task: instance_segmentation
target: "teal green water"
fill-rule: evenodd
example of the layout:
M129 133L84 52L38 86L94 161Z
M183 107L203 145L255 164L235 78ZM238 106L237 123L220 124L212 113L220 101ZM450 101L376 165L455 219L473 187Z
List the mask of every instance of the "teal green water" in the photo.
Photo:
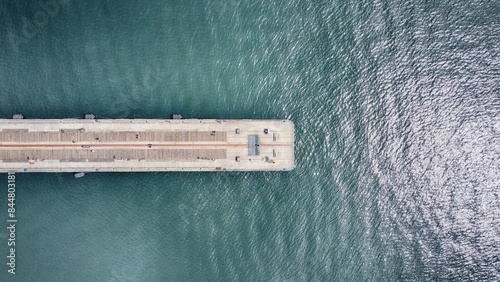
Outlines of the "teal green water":
M483 281L500 280L500 5L498 1L297 1L152 1L134 2L61 0L56 5L48 1L4 1L0 2L0 115L5 118L21 112L28 118L75 118L89 112L103 118L163 118L179 112L185 117L220 118L289 118L296 126L296 170L283 173L95 173L78 180L70 174L17 174L16 275L8 274L7 174L0 176L0 232L0 281L419 281L426 280Z

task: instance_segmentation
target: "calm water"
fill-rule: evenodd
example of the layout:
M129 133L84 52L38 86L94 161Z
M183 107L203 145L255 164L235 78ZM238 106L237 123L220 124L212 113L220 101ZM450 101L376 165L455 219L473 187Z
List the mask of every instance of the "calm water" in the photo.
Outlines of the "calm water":
M79 117L88 112L104 118L158 118L181 112L186 117L223 118L288 118L296 122L296 170L284 173L99 173L75 180L71 174L17 174L16 275L7 274L7 175L0 176L0 252L0 281L419 281L423 280L500 281L500 1L440 1L263 1L146 1L125 4L118 1L91 1L61 0L57 6L47 4L45 13L39 1L1 1L0 7L0 115L5 118L19 112L30 118L56 118Z

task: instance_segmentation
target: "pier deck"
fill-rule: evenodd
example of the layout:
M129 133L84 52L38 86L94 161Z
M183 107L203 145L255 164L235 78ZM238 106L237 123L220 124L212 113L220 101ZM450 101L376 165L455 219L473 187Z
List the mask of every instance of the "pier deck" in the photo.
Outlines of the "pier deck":
M93 120L77 119L0 119L0 172L49 172L142 171L218 171L223 170L244 171L291 170L294 166L294 126L290 120L219 120L197 119L176 120L168 119L97 119Z

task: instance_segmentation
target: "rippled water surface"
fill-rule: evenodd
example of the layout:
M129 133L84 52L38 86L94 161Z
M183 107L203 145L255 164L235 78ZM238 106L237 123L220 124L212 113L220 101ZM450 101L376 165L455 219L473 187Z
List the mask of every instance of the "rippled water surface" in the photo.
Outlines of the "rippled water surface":
M240 1L100 1L48 0L0 2L0 113L4 118L19 112L30 118L56 118L79 117L88 111L104 118L158 118L181 112L185 117L222 118L289 118L296 124L296 170L283 173L97 173L78 180L69 174L17 174L17 256L16 275L7 274L8 235L4 227L0 233L0 281L343 281L500 280L500 2L496 1ZM0 217L7 226L7 176L3 174L0 195Z

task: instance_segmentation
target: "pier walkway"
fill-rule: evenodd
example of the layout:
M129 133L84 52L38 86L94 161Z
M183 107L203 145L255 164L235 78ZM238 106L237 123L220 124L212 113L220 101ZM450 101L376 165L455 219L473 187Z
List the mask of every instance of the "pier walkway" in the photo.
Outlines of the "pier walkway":
M242 171L291 170L294 166L294 126L290 120L222 120L188 119L184 120L164 119L31 119L0 119L0 172L80 172L103 171L204 171L235 170Z

